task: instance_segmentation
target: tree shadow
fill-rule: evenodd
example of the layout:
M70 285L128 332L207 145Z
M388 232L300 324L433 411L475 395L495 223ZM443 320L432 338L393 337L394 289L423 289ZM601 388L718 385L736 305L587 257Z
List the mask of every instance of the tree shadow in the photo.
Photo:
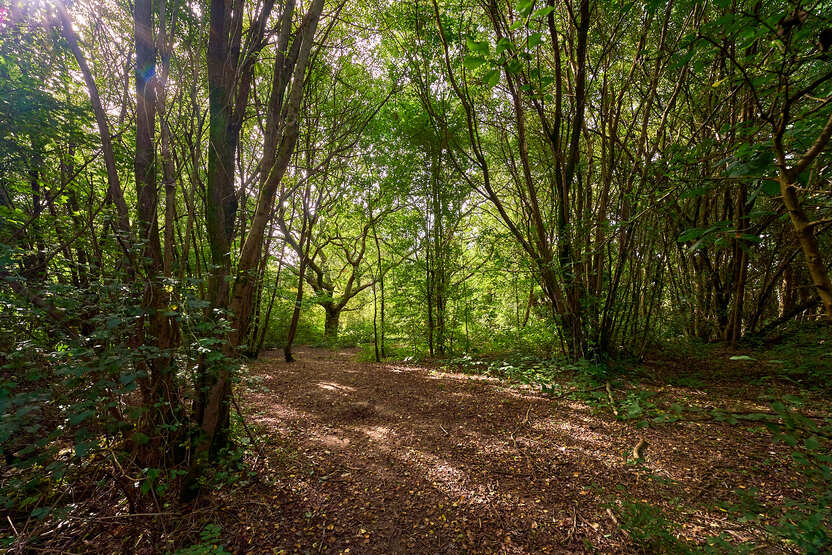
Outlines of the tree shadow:
M719 470L752 467L770 454L769 442L745 440L742 450L724 440L712 425L641 429L615 419L612 414L574 401L549 399L530 388L513 388L496 380L405 365L359 364L339 353L299 350L299 363L289 365L272 356L252 367L271 391L245 395L254 421L304 454L314 474L292 489L292 514L302 514L307 524L323 531L319 539L308 544L306 535L287 548L354 549L377 552L419 551L428 552L484 551L489 552L567 551L584 549L619 550L628 541L606 509L627 498L662 504L671 498L698 502L718 493L754 479ZM650 446L646 458L635 465L631 459L632 447L643 437ZM690 527L710 525L710 516L691 514L687 518ZM372 409L355 415L348 409L357 403ZM290 536L301 527L290 525L285 531ZM346 533L353 528L365 533Z

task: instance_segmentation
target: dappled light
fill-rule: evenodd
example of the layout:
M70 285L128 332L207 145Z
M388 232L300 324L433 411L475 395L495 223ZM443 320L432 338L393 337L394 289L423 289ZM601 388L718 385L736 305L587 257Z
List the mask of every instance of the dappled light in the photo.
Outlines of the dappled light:
M315 385L320 388L329 391L335 392L339 392L346 395L355 391L355 388L338 384L332 383L320 382Z
M357 496L368 504L357 520L380 545L399 545L401 549L437 549L448 542L460 549L473 548L468 532L474 522L477 545L488 552L516 544L533 551L590 537L596 547L615 546L618 525L607 510L630 498L655 502L658 493L685 498L709 495L708 488L759 488L774 496L782 485L769 476L720 474L718 469L730 452L734 464L749 468L774 454L765 441L714 436L712 425L700 425L670 430L641 430L613 418L609 410L570 400L553 401L528 387L512 386L502 381L415 365L361 365L341 353L301 350L308 362L302 371L274 372L274 368L290 368L271 356L251 368L255 375L275 375L262 383L274 392L249 396L253 421L281 437L281 445L293 445L320 477L301 486L305 495L328 500L315 510L328 515L325 523L352 520L348 499ZM690 513L682 522L688 535L723 529L748 540L747 531L737 529L714 508ZM276 396L305 416L281 425L269 417ZM650 444L642 460L636 465L631 451L642 437ZM355 414L346 409L359 401L375 408L370 412ZM342 550L355 545L347 536L326 545ZM736 403L740 400L711 398L711 402ZM298 386L303 383L318 384L312 390ZM345 388L351 392L349 400L339 395Z

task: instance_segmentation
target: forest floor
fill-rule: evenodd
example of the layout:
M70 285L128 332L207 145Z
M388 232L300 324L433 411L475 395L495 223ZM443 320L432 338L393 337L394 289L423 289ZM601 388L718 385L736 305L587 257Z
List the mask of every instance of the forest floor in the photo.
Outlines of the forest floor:
M759 500L774 503L793 495L787 453L762 426L736 425L711 420L683 421L645 427L614 417L612 407L544 395L539 389L480 375L456 373L425 364L358 363L356 349L302 348L294 364L286 364L275 351L248 365L249 379L238 395L247 423L261 439L253 465L257 476L252 482L218 487L205 516L222 528L222 543L233 552L424 553L628 552L638 550L620 521L623 515L661 529L663 518L673 522L676 538L692 546L720 533L732 543L765 542L760 526L744 525L724 508L756 489ZM755 411L762 389L736 377L749 371L737 361L734 381L712 376L707 388L697 381L678 386L658 378L638 386L652 389L652 407L679 401L708 408ZM646 367L679 376L684 361L647 360ZM642 439L647 442L640 461L634 460L633 449ZM649 506L661 508L664 518L649 512ZM618 399L627 393L613 389Z
M235 428L240 442L249 437L255 444L234 452L246 458L244 465L218 461L202 495L191 505L164 504L151 513L128 513L113 488L94 488L97 496L30 529L12 530L29 544L11 552L78 553L171 553L175 555L226 555L232 553L700 553L719 536L718 554L753 545L758 553L798 552L769 531L791 499L799 503L809 498L792 461L793 449L773 440L772 432L751 416L772 415L769 401L800 395L800 413L816 422L829 417L829 390L800 388L801 380L830 371L827 340L812 338L780 348L739 352L718 345L654 353L636 366L608 376L610 382L586 380L587 368L555 366L546 389L517 382L517 374L487 375L508 364L506 360L476 361L467 358L430 363L360 363L358 349L299 348L296 362L288 365L276 350L248 363L235 395ZM828 435L826 440L813 439L815 452L828 455Z

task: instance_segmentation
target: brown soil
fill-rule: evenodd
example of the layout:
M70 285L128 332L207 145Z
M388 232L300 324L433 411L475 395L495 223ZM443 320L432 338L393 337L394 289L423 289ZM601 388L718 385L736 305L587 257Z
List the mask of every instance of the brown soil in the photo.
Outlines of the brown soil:
M266 439L254 464L261 478L256 484L217 491L220 506L211 510L212 521L221 523L227 548L242 552L411 553L524 553L619 552L638 551L615 517L622 500L645 501L663 508L678 525L677 533L683 540L698 541L724 532L731 541L761 540L753 529L737 523L715 504L735 497L733 491L757 487L766 500L781 497L788 482L781 452L761 430L712 422L689 422L646 428L617 420L609 410L565 399L553 400L532 389L485 377L441 372L425 366L358 363L354 350L299 349L295 364L287 364L274 352L249 366L248 375L254 379L240 396L247 421ZM730 405L733 399L690 389L664 387L659 395L699 397L702 404ZM641 464L633 464L632 451L642 438L648 443Z

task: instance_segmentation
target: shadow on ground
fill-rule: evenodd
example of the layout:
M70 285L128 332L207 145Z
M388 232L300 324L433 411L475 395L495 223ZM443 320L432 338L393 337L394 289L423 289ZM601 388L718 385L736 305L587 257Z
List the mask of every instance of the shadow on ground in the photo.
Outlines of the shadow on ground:
M713 505L738 488L772 488L771 466L756 474L762 463L776 455L767 436L736 429L722 430L719 423L687 423L646 430L617 420L609 413L569 400L553 401L526 387L514 387L490 378L441 372L413 365L357 363L352 350L301 349L296 364L285 364L277 354L268 354L248 369L260 385L243 394L247 416L270 441L264 448L274 485L256 485L256 493L237 500L239 528L231 542L236 549L299 552L410 552L427 553L628 551L632 546L613 515L621 500L643 500L676 512L683 537L694 541L722 532L738 541L753 539L741 526L733 523ZM646 460L636 466L630 458L633 447L643 437L649 444Z

